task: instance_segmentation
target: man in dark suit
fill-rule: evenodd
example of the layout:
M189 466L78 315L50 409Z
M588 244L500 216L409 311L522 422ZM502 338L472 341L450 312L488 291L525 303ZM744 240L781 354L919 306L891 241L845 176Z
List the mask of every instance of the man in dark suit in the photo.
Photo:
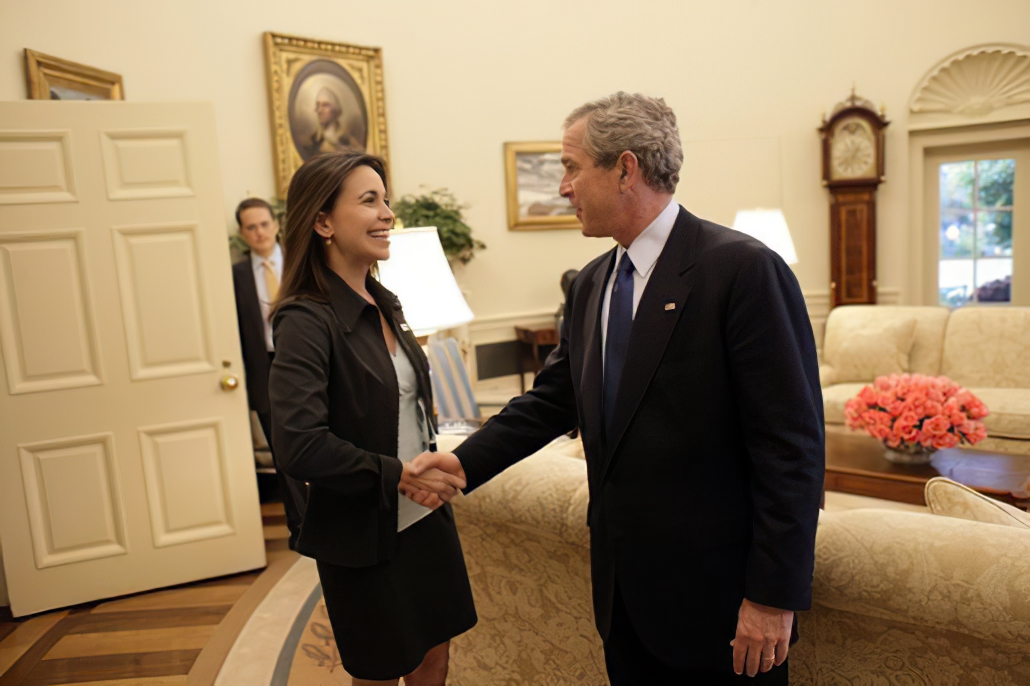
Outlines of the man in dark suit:
M434 465L465 476L470 491L564 432L580 428L587 460L594 610L612 684L788 683L786 657L797 632L794 612L810 608L815 535L824 474L824 429L815 344L802 293L792 272L776 253L748 236L694 217L672 200L683 158L675 116L662 100L620 93L576 109L566 121L561 160L567 170L559 190L573 204L586 236L615 238L618 246L585 266L569 291L560 341L533 386L451 453L425 453L417 459L416 472Z
M248 198L240 203L235 213L240 235L249 247L246 258L233 266L233 278L249 405L258 417L267 440L271 446L271 431L268 386L269 373L274 349L272 340L271 325L268 318L271 304L277 295L283 267L283 255L277 239L279 227L270 204L259 198Z

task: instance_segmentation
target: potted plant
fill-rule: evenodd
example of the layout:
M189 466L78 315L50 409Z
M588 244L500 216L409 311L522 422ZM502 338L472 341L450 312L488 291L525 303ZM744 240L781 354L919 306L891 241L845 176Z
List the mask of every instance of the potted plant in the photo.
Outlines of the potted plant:
M485 244L472 237L472 229L463 221L462 212L468 206L461 205L450 191L444 188L417 195L407 194L391 206L402 226L411 227L436 226L444 252L449 260L467 264L474 256L474 251L486 248Z

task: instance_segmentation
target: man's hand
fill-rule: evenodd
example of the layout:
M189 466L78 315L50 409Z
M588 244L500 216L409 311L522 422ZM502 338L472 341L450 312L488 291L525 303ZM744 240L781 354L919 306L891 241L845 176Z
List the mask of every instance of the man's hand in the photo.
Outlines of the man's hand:
M783 610L751 602L745 598L738 613L738 622L735 639L730 643L733 648L733 659L734 671L739 675L745 671L749 677L754 677L759 672L768 672L772 667L781 665L787 657L791 635L794 612L789 610Z
M399 490L410 499L421 505L434 509L451 500L466 484L464 472L458 459L452 453L437 453L427 452L420 455L410 462L404 464Z

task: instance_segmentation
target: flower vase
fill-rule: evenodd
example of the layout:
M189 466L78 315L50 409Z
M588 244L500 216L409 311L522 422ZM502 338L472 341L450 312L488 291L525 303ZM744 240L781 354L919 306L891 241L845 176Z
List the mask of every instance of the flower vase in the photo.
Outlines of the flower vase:
M919 444L913 445L903 443L896 448L891 448L885 444L885 449L884 457L890 462L895 464L910 465L916 465L929 464L936 449L925 447Z

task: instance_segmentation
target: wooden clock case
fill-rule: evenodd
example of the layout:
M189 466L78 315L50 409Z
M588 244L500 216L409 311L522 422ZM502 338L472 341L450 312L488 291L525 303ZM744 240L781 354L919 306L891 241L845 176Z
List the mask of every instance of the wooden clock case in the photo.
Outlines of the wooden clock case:
M830 252L831 264L830 305L876 303L876 189L884 179L884 130L889 123L882 111L878 113L870 101L857 97L853 91L851 97L836 106L829 118L825 118L821 127L823 184L831 193L830 218ZM839 134L838 123L859 118L868 123L873 135L872 147L875 158L871 165L871 173L850 177L835 172L833 154L834 137Z

